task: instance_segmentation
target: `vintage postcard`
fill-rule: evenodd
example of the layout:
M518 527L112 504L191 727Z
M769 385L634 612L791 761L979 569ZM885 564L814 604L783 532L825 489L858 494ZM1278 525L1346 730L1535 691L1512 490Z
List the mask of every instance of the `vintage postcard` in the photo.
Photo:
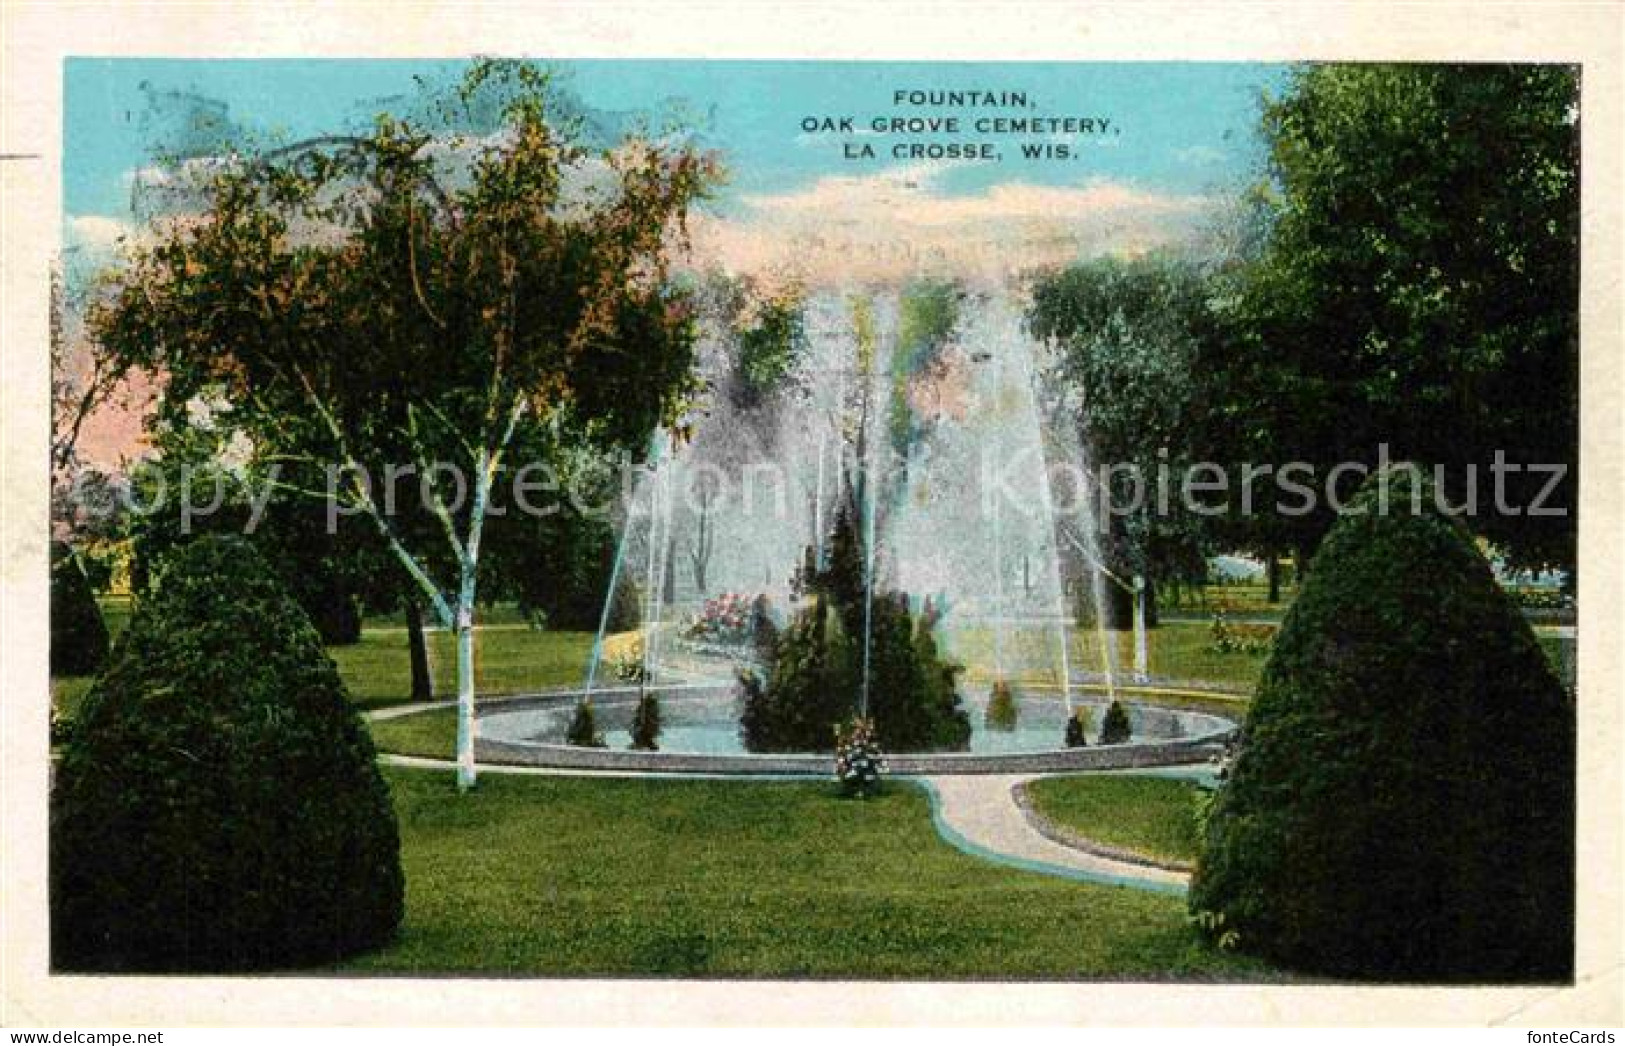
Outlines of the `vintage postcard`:
M1233 9L1219 46L1175 32L1224 13L1011 6L996 16L949 8L938 18L794 11L808 36L746 9L453 8L272 9L156 8L149 22L110 7L7 9L6 159L6 1021L27 1026L441 1022L446 999L480 1000L488 1022L1120 1022L1268 1021L1606 1025L1621 1021L1619 707L1610 593L1617 590L1618 448L1620 8L1569 4L1501 22L1456 8ZM1045 36L1037 19L1105 35ZM724 42L700 29L741 18Z

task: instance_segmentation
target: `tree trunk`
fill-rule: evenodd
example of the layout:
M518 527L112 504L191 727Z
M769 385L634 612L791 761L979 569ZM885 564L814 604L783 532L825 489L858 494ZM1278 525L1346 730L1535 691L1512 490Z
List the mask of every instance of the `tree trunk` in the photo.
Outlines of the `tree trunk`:
M1268 593L1267 600L1269 604L1277 604L1280 600L1280 585L1281 564L1278 556L1272 548L1266 554L1266 571L1268 582Z
M415 598L407 598L405 607L411 670L411 697L413 701L430 701L434 695L421 607Z
M663 564L662 593L661 602L666 605L670 605L676 601L677 574L676 563L677 540L674 532L668 537L666 553Z
M474 747L475 733L474 638L474 614L477 567L475 561L467 560L462 567L456 612L456 622L458 722L457 739L458 766L457 777L459 789L465 791L473 787L476 779Z
M1134 680L1143 683L1149 681L1149 660L1146 611L1150 593L1147 579L1141 575L1136 575L1133 580L1134 588L1133 630L1134 634Z
M457 751L458 755L457 778L459 790L471 789L475 782L474 751L474 725L473 632L472 607L460 604L457 613L456 636L457 664Z

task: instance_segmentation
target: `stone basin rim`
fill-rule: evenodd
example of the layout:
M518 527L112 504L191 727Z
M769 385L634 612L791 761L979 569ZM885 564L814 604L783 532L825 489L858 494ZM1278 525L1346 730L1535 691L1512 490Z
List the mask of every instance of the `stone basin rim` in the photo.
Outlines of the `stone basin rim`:
M1225 725L1186 737L1083 747L1000 753L887 753L890 772L896 775L1041 773L1090 771L1184 765L1211 761L1238 728L1235 720L1207 709L1194 713ZM610 769L667 773L807 776L830 777L833 757L820 753L701 753L577 747L555 742L496 740L476 736L475 757L481 763L577 769ZM480 699L476 707L476 719L535 708L558 708L588 695L584 687ZM663 683L649 688L658 693L715 693L729 689L727 684L709 682ZM618 705L636 699L637 686L594 687L591 697ZM1124 704L1164 709L1169 707L1124 698ZM456 706L454 702L439 702L423 712Z

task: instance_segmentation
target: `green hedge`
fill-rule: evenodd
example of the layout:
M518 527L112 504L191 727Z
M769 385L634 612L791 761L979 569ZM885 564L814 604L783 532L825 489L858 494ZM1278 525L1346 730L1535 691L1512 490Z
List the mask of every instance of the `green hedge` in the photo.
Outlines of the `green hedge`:
M397 824L371 741L311 623L250 546L240 540L205 536L171 554L156 591L142 600L102 677L86 696L73 738L64 750L52 799L51 888L53 966L66 970L221 971L304 965L341 958L390 940L402 916L403 892Z
M1251 708L1233 766L1214 803L1189 902L1199 921L1259 955L1319 974L1411 981L1551 981L1570 976L1573 932L1575 709L1550 671L1529 626L1500 588L1463 526L1435 512L1431 487L1402 468L1375 478L1327 537L1276 642ZM1412 492L1420 494L1422 513L1411 513ZM1377 511L1384 485L1390 512Z

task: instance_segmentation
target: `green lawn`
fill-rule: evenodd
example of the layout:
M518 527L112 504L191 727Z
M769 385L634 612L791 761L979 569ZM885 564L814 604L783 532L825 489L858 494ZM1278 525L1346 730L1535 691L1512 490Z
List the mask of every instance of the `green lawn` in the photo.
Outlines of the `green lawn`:
M525 627L491 627L476 632L476 692L482 694L516 693L582 683L595 636L582 632L535 631ZM410 664L405 630L367 628L358 644L328 648L357 705L374 708L410 700ZM449 633L433 632L427 636L436 697L455 695L455 641Z
M1059 678L1059 650L1053 625L1006 626L997 637L990 626L978 625L948 630L946 646L953 658L974 666L966 675L972 682L989 682L1000 652L1007 669L1006 675L1018 682L1054 684ZM1150 672L1155 676L1186 681L1204 681L1249 692L1255 685L1267 656L1214 652L1209 622L1204 621L1167 621L1147 633ZM1102 672L1106 657L1098 631L1091 628L1073 629L1068 650L1069 666L1075 671ZM1133 670L1134 640L1132 631L1108 631L1107 640L1115 644L1117 669L1120 678Z
M1213 649L1210 625L1205 621L1166 621L1147 632L1149 671L1155 676L1187 681L1200 681L1226 685L1249 692L1255 687L1268 654L1221 653ZM1134 637L1130 630L1108 633L1116 641L1119 671L1131 671L1134 663ZM1098 638L1092 633L1077 633L1074 638L1075 648L1082 650L1090 645L1098 650Z
M1160 777L1105 774L1043 778L1028 784L1028 793L1037 811L1045 818L1088 839L1167 861L1189 864L1196 859L1197 845L1194 816L1195 785L1188 781Z
M456 707L446 707L383 720L370 720L368 725L377 748L381 751L399 754L448 759L455 757L456 723Z
M360 972L757 977L969 978L979 977L1257 979L1276 976L1252 960L1214 952L1197 941L1178 896L1081 883L995 865L954 851L935 834L925 794L900 782L870 801L842 800L828 783L590 780L486 774L473 794L458 796L449 773L386 769L399 813L408 892L406 920L398 943L343 967Z

